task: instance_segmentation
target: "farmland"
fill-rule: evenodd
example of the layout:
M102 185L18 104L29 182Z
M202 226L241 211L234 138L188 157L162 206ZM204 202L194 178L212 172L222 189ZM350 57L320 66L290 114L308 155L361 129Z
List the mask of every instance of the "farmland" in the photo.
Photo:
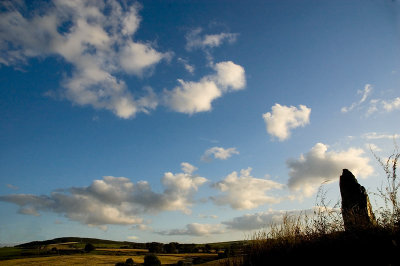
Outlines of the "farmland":
M133 248L136 247L146 247L146 245L141 243L123 242L110 241L97 239L63 238L50 240L32 242L12 247L6 247L0 248L0 265L114 265L119 262L123 262L129 258L133 258L134 262L140 264L144 262L145 255L149 253L149 249L143 248ZM175 244L182 249L180 251L176 248L173 253L168 253L163 250L159 250L155 252L163 265L169 265L176 264L180 261L189 261L198 264L209 263L218 259L217 247L219 249L221 244L216 242L214 249L203 252L201 245L189 244ZM155 246L163 246L163 244L154 242L146 244L152 249ZM89 252L85 251L86 247L89 243L94 246L94 250ZM193 251L187 253L188 248ZM210 248L213 246L209 245L206 247Z
M133 259L135 263L143 263L144 255L128 256L123 254L123 251L116 251L121 253L121 255L100 255L88 254L66 255L52 256L48 257L26 258L0 261L0 265L33 265L37 266L42 265L55 265L59 266L64 265L114 265L118 262L122 262L129 258ZM167 265L174 264L181 260L185 260L185 258L190 258L194 257L208 259L216 259L218 255L214 254L164 254L160 255L157 255L163 265Z

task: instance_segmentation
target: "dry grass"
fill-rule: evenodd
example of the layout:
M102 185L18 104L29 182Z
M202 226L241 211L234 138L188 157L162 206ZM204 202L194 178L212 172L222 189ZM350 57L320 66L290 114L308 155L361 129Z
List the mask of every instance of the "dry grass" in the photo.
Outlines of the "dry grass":
M378 221L379 225L385 228L393 230L398 230L400 225L400 195L399 197L400 181L397 175L397 166L400 155L399 148L395 141L395 149L393 153L385 160L383 160L374 153L373 153L375 157L380 164L384 171L386 176L383 184L378 190L377 195L384 201L384 206L378 207Z
M139 263L143 263L144 256L118 256L96 255L88 255L65 255L49 257L32 258L16 259L12 260L0 261L0 265L17 265L42 266L52 265L56 266L79 265L110 265L114 266L118 262L124 261L129 258L132 257L134 261Z

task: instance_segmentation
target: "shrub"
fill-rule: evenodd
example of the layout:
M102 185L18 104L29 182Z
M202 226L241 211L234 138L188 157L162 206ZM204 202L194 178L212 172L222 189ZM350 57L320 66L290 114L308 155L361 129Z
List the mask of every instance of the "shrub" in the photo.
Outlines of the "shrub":
M158 258L155 254L149 254L144 257L144 266L160 266L161 264L160 260Z
M134 262L132 258L128 258L125 262L125 265L134 265Z
M125 262L126 263L122 262L119 262L114 265L116 266L130 266L134 265L134 262L132 258L128 258Z

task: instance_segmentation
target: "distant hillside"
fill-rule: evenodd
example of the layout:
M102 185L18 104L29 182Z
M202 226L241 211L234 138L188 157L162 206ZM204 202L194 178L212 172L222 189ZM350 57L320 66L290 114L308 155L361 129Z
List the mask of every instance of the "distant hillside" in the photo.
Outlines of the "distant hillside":
M107 240L92 238L69 237L62 237L60 238L56 238L51 240L39 241L34 241L22 244L17 245L14 247L25 248L34 248L40 246L48 245L53 244L59 244L73 242L82 243L86 244L89 243L95 245L109 245L128 246L137 248L141 248L145 247L145 243L139 243L124 241L119 241Z
M114 248L118 247L125 247L141 249L146 249L146 243L141 243L125 241L117 241L100 239L92 238L70 237L60 237L62 238L57 238L50 240L38 241L34 241L17 245L15 247L19 248L23 248L30 249L48 245L57 244L70 243L85 244L89 243L98 246L113 246ZM247 241L230 241L226 242L219 242L199 244L180 244L183 245L187 245L202 246L208 244L213 248L224 248L228 247L232 245L242 245Z

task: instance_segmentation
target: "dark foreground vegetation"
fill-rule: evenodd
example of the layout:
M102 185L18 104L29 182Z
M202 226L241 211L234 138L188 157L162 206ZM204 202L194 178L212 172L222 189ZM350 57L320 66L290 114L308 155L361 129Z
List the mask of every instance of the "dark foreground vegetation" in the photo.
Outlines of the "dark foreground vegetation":
M228 265L400 265L400 249L399 245L400 241L399 232L387 230L380 228L376 228L372 230L362 230L350 233L343 231L320 235L312 235L296 234L292 237L288 236L271 239L269 237L252 240L252 242L245 250L246 255L242 257L231 257L223 264Z

